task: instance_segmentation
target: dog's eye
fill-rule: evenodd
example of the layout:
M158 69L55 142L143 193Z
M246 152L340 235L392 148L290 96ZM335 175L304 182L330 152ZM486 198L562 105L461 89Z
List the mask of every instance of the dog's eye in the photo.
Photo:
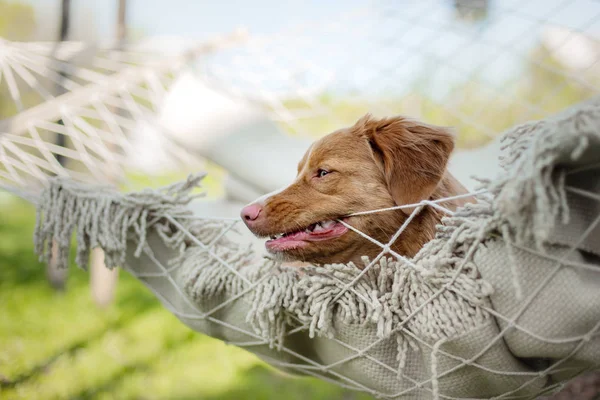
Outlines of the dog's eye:
M322 169L318 169L317 173L317 177L320 178L324 177L325 175L329 174L329 171Z

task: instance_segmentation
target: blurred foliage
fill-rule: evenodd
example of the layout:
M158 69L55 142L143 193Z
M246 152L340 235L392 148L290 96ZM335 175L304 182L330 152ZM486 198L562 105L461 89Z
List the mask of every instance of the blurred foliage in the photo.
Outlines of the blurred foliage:
M30 40L33 36L35 32L36 24L35 12L32 6L24 3L14 1L0 0L0 38L17 41L23 41ZM16 107L14 103L11 99L6 84L0 84L0 120L16 112ZM23 103L30 103L34 99L25 98Z
M548 114L559 111L567 105L573 104L598 94L596 88L600 83L600 69L593 66L584 71L568 71L554 56L552 52L543 46L537 46L532 52L531 61L527 65L527 69L520 94L525 101L538 107L530 116L534 119L538 119Z
M34 33L36 24L34 8L30 5L14 1L0 0L0 37L10 40L23 41L30 40Z
M487 18L489 13L490 4L490 0L452 0L456 18L461 21L468 22L475 22L483 20Z
M1 217L0 230L0 303L2 307L0 322L0 399L225 399L347 399L366 400L371 397L348 392L334 385L310 378L292 378L269 367L248 352L191 331L170 314L142 284L127 274L121 272L114 306L102 311L93 304L89 290L87 273L71 265L66 292L57 292L51 289L45 278L43 264L37 261L33 252L32 237L34 222L34 207L0 192Z
M317 97L318 108L303 99L296 98L288 99L284 104L287 109L298 115L306 114L306 116L281 125L290 133L309 135L318 138L341 127L350 125L367 112L383 115L401 114L418 118L433 124L454 127L457 133L457 147L462 148L474 148L485 144L504 131L516 125L527 121L546 117L589 98L598 92L593 88L600 84L600 74L597 68L578 74L568 70L540 43L530 53L519 75L500 86L492 84L476 74L466 83L457 85L444 96L443 100L434 100L427 92L427 76L415 77L412 91L400 97L391 95L379 97L368 102L360 96L335 95L331 93L324 93Z

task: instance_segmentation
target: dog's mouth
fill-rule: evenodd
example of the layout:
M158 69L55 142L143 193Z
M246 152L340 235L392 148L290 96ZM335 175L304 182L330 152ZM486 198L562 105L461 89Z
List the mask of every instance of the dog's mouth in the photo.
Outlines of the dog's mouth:
M304 229L280 234L274 235L266 242L266 249L272 252L281 252L296 249L307 247L311 242L316 242L329 240L337 238L346 233L348 229L345 225L338 221L331 220L327 220L311 224Z

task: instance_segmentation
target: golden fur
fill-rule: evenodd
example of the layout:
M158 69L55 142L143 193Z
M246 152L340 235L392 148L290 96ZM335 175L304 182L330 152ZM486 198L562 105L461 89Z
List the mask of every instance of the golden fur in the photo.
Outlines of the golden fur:
M403 117L376 119L367 114L351 127L336 131L313 143L298 165L297 179L284 190L267 198L262 202L261 223L251 228L256 235L265 236L302 229L318 221L340 218L356 212L416 203L424 199L437 199L467 192L445 168L454 146L453 136L447 129L422 123ZM382 249L351 230L336 239L312 243L307 247L285 251L285 260L300 260L318 264L356 262L366 255L373 259ZM414 219L390 248L398 253L412 258L434 235L436 224L440 223L441 212L426 206ZM386 244L408 217L412 209L348 217L346 222L382 243ZM454 209L467 200L444 202L445 207ZM316 176L320 168L328 172L323 178Z

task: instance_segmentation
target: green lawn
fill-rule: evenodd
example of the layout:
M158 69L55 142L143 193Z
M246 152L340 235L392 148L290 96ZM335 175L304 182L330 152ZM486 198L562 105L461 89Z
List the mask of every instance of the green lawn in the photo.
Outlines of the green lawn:
M105 310L98 309L91 300L87 273L71 266L66 292L57 292L50 288L45 277L44 265L33 254L32 237L35 209L0 192L0 399L315 399L367 399L367 396L350 393L330 384L313 379L288 377L267 366L251 354L200 334L192 332L166 311L143 285L126 274L121 272L114 305Z

